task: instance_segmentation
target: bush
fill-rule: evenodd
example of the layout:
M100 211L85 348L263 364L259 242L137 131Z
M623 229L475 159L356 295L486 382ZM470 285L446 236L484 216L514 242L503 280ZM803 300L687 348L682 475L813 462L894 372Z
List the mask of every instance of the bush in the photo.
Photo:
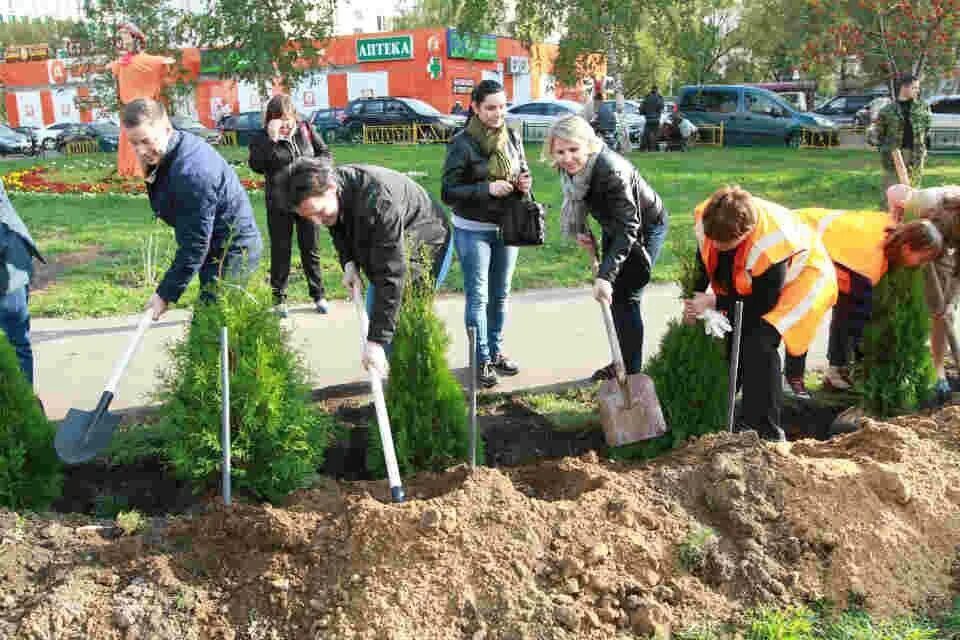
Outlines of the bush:
M433 311L434 291L432 283L421 278L408 283L405 287L390 358L390 377L385 391L387 407L392 429L398 464L402 475L424 470L438 471L469 459L469 427L466 404L462 388L450 370L445 358L449 340L444 326ZM384 478L386 471L377 425L374 420L370 427L367 466L374 474ZM483 444L478 436L477 460L483 460Z
M46 419L35 397L33 390L20 369L14 349L4 334L0 333L0 505L16 510L23 509L43 509L62 494L62 478L60 465L53 445L55 429L52 423Z
M271 306L269 292L262 286L252 293L234 285L222 285L216 303L197 304L187 338L171 347L172 365L163 375L159 399L165 403L165 415L158 428L166 437L164 458L171 462L178 476L191 481L197 491L218 484L222 458L220 441L221 419L220 331L225 322L228 328L230 347L231 444L233 475L236 486L273 502L309 484L322 460L334 425L331 417L317 413L310 403L306 371L298 355L287 345L287 336Z
M691 326L677 320L670 322L661 342L659 350L649 361L644 371L652 378L665 419L671 430L657 438L611 449L610 457L622 459L645 459L654 457L679 446L689 438L721 430L725 427L727 406L728 365L723 341L707 336L701 321ZM675 250L680 260L680 282L683 298L693 297L697 274L696 247L688 240L681 240Z
M865 328L862 347L863 361L856 370L863 408L872 415L882 417L915 410L919 404L929 399L935 378L935 373L927 344L930 322L924 295L923 271L918 269L897 269L888 273L878 284L873 293L873 309L872 318Z

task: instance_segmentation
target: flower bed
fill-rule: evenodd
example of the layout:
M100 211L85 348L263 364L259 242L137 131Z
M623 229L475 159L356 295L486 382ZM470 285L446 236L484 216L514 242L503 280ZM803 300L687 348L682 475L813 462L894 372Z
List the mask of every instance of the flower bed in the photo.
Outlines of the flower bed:
M12 171L2 176L5 187L9 192L24 193L70 194L146 194L146 185L142 180L118 177L114 175L105 177L95 182L84 181L76 182L69 182L53 179L47 167L36 166L31 168ZM258 191L263 189L263 180L241 179L242 185L249 191Z

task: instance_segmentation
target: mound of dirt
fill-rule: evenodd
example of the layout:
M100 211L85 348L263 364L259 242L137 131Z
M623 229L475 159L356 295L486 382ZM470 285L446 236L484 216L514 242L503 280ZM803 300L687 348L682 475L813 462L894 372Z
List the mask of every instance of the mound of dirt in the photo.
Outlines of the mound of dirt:
M949 408L931 417L902 418L886 423L865 420L859 432L831 441L770 445L749 434L708 436L653 464L635 465L601 463L594 454L508 469L457 469L409 479L407 504L388 505L386 483L328 483L296 495L282 508L263 505L209 506L202 515L153 521L146 533L120 537L113 528L6 514L0 520L0 637L43 639L86 637L102 639L167 638L499 640L638 637L675 630L702 620L732 620L757 603L784 605L826 597L842 605L852 599L881 615L924 609L945 611L958 585L957 547L960 542L960 408Z

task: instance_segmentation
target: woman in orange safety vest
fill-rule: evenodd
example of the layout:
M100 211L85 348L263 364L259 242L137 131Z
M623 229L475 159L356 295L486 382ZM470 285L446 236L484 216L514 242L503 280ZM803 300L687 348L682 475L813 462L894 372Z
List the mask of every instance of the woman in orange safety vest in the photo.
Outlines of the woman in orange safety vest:
M863 329L871 314L873 288L891 267L916 267L935 259L942 250L942 236L932 223L920 220L900 225L887 213L876 211L850 211L809 208L794 210L794 214L809 226L821 239L835 267L839 293L831 318L828 348L828 368L824 377L824 387L846 391L852 387L847 366L851 349L857 352ZM788 357L785 370L788 386L796 397L809 398L803 381L806 354Z
M815 233L784 207L755 197L738 186L728 186L718 190L695 210L695 224L701 273L695 296L684 302L684 320L691 323L710 308L730 312L736 299L744 301L742 343L738 383L743 389L742 416L738 425L740 430L753 429L763 438L779 441L785 438L779 422L782 393L779 345L782 339L789 354L798 355L806 352L823 316L837 298L837 284L833 264ZM709 283L713 293L705 292Z

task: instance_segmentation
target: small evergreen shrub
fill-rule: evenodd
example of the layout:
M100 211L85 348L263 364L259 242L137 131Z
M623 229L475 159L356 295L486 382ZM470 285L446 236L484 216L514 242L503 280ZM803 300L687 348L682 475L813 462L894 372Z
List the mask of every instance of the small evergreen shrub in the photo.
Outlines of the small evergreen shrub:
M862 406L871 415L882 417L916 410L920 404L930 398L935 372L927 343L930 325L929 314L924 296L923 270L902 268L890 271L878 284L873 293L873 310L871 319L865 328L862 345L863 359L856 371L859 386L862 393Z
M164 457L172 464L178 476L190 481L198 491L218 484L221 465L221 411L220 334L225 322L229 330L231 441L233 479L236 486L271 501L277 501L293 491L309 484L322 460L333 429L333 418L319 413L311 406L306 370L291 346L276 314L272 313L269 292L262 286L251 291L229 284L222 285L216 302L197 304L187 338L171 347L172 365L163 375L159 398L165 405L165 416L157 428L166 436Z
M463 390L446 363L446 353L449 341L445 327L433 311L434 287L424 276L406 283L390 357L390 376L385 386L386 403L393 434L399 470L404 475L425 470L440 471L455 464L469 460L470 454L467 408ZM386 471L376 419L370 425L367 466L377 477L385 477ZM483 461L483 444L478 434L477 461Z
M56 430L52 423L46 419L26 378L20 369L14 349L4 334L0 331L0 505L16 510L45 508L62 493L62 478L61 469L53 444Z
M609 457L621 459L649 459L677 447L691 437L722 430L726 424L728 372L724 341L706 335L702 321L688 326L680 319L669 322L668 328L661 341L659 350L648 362L644 372L654 381L656 391L669 431L658 438L610 449ZM697 276L697 249L690 240L681 240L674 250L680 261L679 281L683 298L693 297Z

